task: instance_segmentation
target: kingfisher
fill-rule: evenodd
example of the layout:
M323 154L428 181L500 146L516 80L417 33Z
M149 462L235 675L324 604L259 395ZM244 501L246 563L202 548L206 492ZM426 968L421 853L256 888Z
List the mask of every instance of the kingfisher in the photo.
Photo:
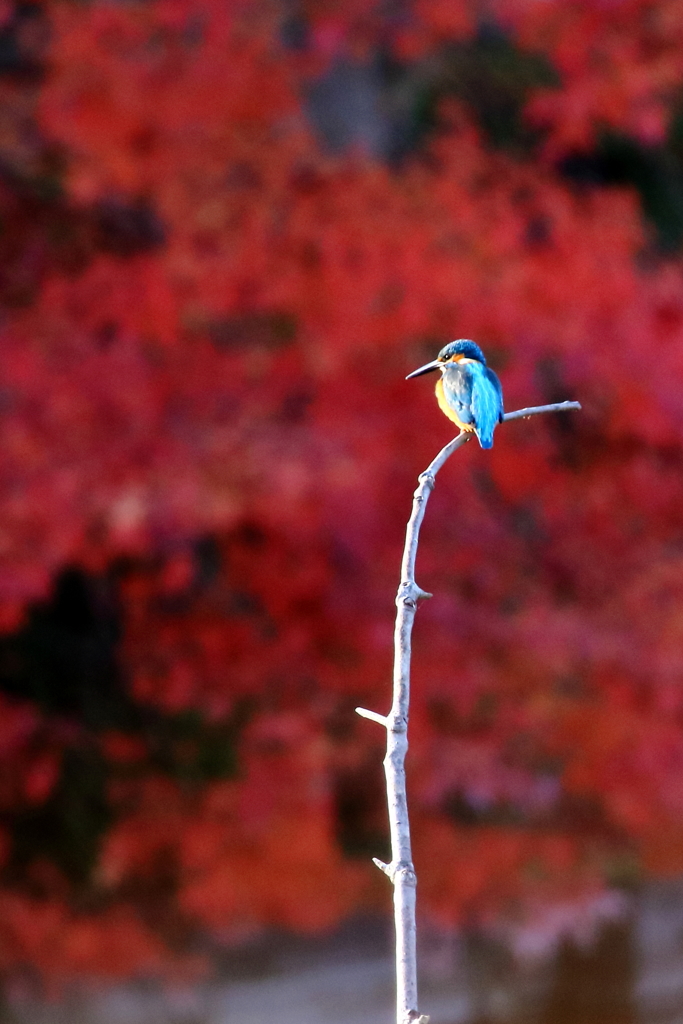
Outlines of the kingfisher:
M451 342L441 349L436 359L411 372L405 379L409 379L439 369L442 375L436 385L436 395L439 406L446 416L463 431L475 433L482 448L488 449L492 447L494 429L504 416L502 388L498 377L487 365L483 351L473 340L460 339Z

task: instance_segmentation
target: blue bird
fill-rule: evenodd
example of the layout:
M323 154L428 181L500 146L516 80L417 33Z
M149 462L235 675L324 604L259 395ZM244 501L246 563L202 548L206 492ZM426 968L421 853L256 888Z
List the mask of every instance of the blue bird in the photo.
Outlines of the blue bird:
M493 435L496 425L503 420L503 398L501 385L497 376L486 364L485 356L477 344L467 339L460 339L447 344L439 353L436 359L409 374L408 379L439 369L442 374L436 385L437 401L443 413L463 431L475 433L482 448L491 448L493 444Z

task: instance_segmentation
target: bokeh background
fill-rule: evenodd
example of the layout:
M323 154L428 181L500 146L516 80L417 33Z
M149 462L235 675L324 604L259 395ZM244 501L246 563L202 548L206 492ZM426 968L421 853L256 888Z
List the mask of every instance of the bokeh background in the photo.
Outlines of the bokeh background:
M195 990L277 935L305 958L345 931L389 952L389 890L369 858L387 855L381 731L352 713L357 704L385 711L389 703L393 607L404 530L416 477L452 434L426 381L403 378L455 336L477 339L503 381L507 408L578 398L584 411L505 425L489 453L470 443L442 471L423 532L417 579L435 598L421 607L415 630L409 781L425 970L451 981L464 964L554 964L550 1019L567 1015L582 972L604 990L610 963L619 963L620 993L599 1020L632 1021L638 957L666 934L675 975L683 930L676 880L683 870L683 15L680 0L2 0L0 21L0 969L9 1006L94 984L157 980ZM487 1003L466 1011L482 1021L495 1012Z

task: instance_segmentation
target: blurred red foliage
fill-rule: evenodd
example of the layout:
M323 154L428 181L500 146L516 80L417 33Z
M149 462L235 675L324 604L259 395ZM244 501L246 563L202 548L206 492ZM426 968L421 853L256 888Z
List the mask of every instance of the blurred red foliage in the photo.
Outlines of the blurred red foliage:
M491 454L469 446L442 473L424 530L418 577L436 596L420 613L415 638L410 782L422 911L444 926L508 916L524 933L555 941L544 907L576 905L639 871L683 870L683 565L682 561L683 297L681 256L661 253L632 186L579 186L562 173L562 160L593 145L608 128L648 146L662 143L683 84L683 16L678 0L490 4L491 13L519 47L546 55L562 85L532 89L523 116L542 134L526 156L490 147L470 109L457 96L444 97L426 150L390 168L362 151L324 154L307 124L306 91L343 54L361 62L381 44L399 61L424 60L445 42L472 42L478 31L475 3L420 0L404 22L389 23L360 4L303 4L307 44L287 45L279 3L161 0L124 4L48 1L21 44L46 71L7 80L0 94L1 325L0 623L16 629L65 564L99 575L121 561L122 661L131 701L165 715L200 713L210 725L240 714L236 775L199 784L163 774L144 737L121 726L90 732L34 702L6 698L0 729L2 810L49 801L73 737L97 748L107 764L108 820L91 875L76 892L54 865L38 860L19 878L9 833L2 835L1 968L36 965L47 978L203 969L188 951L200 930L229 942L271 925L318 930L387 896L370 866L345 854L339 802L349 786L366 794L355 822L369 845L384 829L377 735L351 714L355 703L384 708L389 698L393 593L413 480L450 434L428 389L402 378L452 336L474 337L504 380L507 408L576 397L583 414L501 428ZM214 538L209 572L198 566L196 540ZM194 764L196 740L184 738L173 747L181 763Z

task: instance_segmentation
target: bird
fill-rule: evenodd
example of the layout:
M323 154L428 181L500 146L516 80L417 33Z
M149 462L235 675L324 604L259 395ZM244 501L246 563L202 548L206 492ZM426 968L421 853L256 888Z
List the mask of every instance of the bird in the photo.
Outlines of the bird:
M408 375L407 380L438 369L442 374L436 385L436 395L439 406L446 416L463 431L475 433L482 449L492 448L494 429L504 416L502 387L497 376L487 365L483 350L471 339L459 339L449 343L441 349L436 359L420 367Z

